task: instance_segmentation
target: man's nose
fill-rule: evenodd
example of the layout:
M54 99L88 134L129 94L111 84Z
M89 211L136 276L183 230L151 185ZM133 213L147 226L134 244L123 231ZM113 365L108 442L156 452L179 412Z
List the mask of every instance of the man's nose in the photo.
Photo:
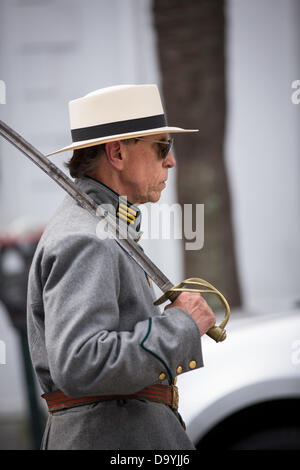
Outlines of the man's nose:
M169 168L171 168L175 167L176 163L176 161L172 151L170 151L164 160L164 164Z

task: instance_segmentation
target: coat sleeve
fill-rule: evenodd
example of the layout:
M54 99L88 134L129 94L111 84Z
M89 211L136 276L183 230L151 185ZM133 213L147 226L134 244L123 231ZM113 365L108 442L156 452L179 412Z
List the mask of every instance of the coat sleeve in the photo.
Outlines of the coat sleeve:
M117 251L114 240L99 240L91 235L72 235L51 247L51 254L44 259L42 276L45 329L45 341L51 377L57 388L70 396L85 396L99 394L126 394L133 393L153 383L170 383L177 374L178 366L184 372L203 365L199 330L193 319L181 309L171 308L158 316L154 306L152 316L136 323L132 331L119 331L119 322L120 314L118 300L120 289L120 282Z

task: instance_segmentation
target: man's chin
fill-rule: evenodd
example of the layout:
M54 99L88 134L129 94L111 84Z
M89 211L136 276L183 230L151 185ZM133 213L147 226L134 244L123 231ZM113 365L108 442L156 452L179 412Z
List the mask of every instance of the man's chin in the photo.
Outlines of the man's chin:
M137 205L148 203L153 203L158 202L161 196L161 191L155 191L142 198L140 198L140 201L135 203Z
M159 201L159 200L161 196L161 191L160 191L153 193L150 197L152 198L148 201L154 203Z

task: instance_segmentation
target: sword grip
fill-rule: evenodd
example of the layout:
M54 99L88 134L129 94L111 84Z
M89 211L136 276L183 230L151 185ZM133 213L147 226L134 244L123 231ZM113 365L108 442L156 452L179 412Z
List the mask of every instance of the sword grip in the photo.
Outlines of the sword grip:
M222 302L225 308L225 315L224 319L219 326L215 326L209 329L206 334L217 342L225 341L226 337L226 332L224 328L229 320L230 314L230 308L228 303L224 296L212 285L206 281L202 279L198 278L189 278L168 290L158 299L154 303L154 305L159 305L163 303L168 300L174 302L181 292L189 292L208 293L212 293L218 296ZM209 289L199 289L199 287L205 287Z
M178 297L179 296L181 292L172 292L170 289L170 294L168 298L169 301L173 303ZM157 305L156 302L155 304Z

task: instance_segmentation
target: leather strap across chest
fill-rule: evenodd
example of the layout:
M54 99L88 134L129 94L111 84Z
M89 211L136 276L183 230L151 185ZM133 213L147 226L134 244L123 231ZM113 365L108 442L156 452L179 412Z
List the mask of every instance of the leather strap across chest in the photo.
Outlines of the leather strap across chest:
M125 395L101 395L73 398L65 395L63 392L59 391L47 394L43 394L42 396L47 402L49 412L54 412L60 410L78 406L86 404L112 400L142 399L165 404L176 410L178 409L178 388L174 385L155 384L155 385L148 386L141 390L133 394Z

